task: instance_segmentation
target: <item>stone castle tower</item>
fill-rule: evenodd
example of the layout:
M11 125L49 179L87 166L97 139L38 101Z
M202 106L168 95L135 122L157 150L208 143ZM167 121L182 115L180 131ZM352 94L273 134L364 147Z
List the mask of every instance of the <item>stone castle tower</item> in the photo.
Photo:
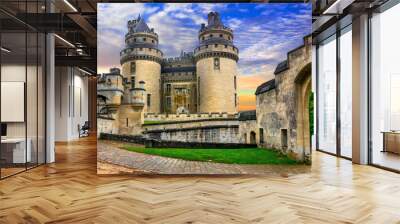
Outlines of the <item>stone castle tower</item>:
M140 80L144 82L146 91L144 110L145 113L160 113L160 91L161 87L160 85L161 65L163 53L158 48L158 35L154 31L154 29L150 29L143 19L139 16L137 19L128 21L128 32L125 36L125 47L120 54L120 60L122 67L122 74L126 83L130 84L132 89L138 88Z
M195 49L194 53L196 64L196 68L198 87L198 112L220 112L237 113L237 72L238 50L233 43L233 31L229 28L223 25L221 21L220 16L217 12L212 12L208 14L208 25L202 24L199 34L199 46Z

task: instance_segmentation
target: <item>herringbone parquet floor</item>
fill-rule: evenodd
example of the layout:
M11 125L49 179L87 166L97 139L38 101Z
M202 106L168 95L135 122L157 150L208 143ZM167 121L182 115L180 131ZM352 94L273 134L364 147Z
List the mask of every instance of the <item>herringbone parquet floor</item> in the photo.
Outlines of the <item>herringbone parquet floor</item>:
M0 223L158 223L374 223L400 223L400 175L367 166L353 165L348 161L320 153L313 153L313 165L309 173L292 175L272 175L253 177L249 176L221 177L165 177L96 176L96 146L94 137L77 142L57 145L57 163L40 167L10 178L0 181Z

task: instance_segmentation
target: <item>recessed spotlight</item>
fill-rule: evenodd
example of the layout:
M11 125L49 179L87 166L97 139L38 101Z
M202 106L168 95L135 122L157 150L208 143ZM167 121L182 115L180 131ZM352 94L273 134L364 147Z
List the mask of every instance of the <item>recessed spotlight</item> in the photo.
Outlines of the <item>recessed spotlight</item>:
M84 73L88 75L93 75L87 71L82 69L78 67L78 71L79 70Z

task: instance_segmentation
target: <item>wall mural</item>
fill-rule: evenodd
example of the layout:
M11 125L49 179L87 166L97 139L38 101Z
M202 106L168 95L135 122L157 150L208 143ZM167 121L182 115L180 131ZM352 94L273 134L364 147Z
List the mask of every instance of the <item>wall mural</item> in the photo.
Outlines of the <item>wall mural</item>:
M271 169L279 173L283 170L276 165L282 165L293 171L306 170L304 163L310 164L310 132L308 114L308 102L311 78L311 69L307 69L311 61L311 29L311 3L289 4L185 4L133 3L129 4L98 3L98 71L102 73L98 77L98 174L134 173L169 174L257 174L270 173ZM296 107L296 97L300 97L307 105ZM281 141L281 130L285 130L285 142ZM305 75L299 71L309 71ZM299 83L298 76L303 77Z

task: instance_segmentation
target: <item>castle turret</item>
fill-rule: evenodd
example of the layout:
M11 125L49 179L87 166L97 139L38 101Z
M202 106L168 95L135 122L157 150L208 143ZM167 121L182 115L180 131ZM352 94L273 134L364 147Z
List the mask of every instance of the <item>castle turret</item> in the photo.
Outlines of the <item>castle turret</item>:
M116 109L121 103L122 96L124 92L123 82L123 78L118 68L111 68L109 73L105 73L100 76L98 80L97 89L98 95L101 95L105 100L105 106L110 109Z
M132 90L138 89L140 80L146 83L146 91L144 112L156 113L160 113L160 87L161 63L163 54L158 47L158 35L154 31L154 29L150 29L143 19L139 16L137 19L128 21L128 32L125 36L125 47L120 54L120 60L122 67L122 74L126 81Z
M237 72L238 50L233 43L233 30L223 25L219 15L217 12L212 12L208 14L208 25L202 24L199 33L199 44L195 51L196 68L198 89L198 104L199 112L222 112L237 113L237 87L236 83L237 79Z

